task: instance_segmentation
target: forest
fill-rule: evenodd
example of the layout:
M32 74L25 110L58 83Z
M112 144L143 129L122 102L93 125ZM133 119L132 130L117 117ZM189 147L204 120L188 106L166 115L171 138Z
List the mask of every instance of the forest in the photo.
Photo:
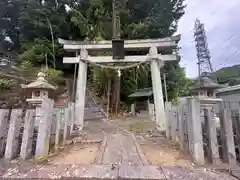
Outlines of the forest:
M58 43L58 38L70 40L79 40L83 41L94 40L111 40L113 28L112 21L112 0L14 0L0 2L0 52L1 56L7 56L16 63L13 69L9 73L19 77L25 78L26 82L35 78L37 73L41 68L46 67L47 77L50 83L58 85L66 91L66 79L73 79L74 73L74 65L67 65L62 63L62 58L64 54L62 47ZM126 39L135 39L162 38L172 36L177 30L178 26L178 22L184 14L184 0L125 0L121 1L115 1L121 22L121 38ZM151 76L149 64L145 64L136 68L130 69L122 72L121 79L120 98L122 107L129 104L128 95L134 92L138 89L151 87ZM161 72L166 74L166 78L168 95L168 99L175 102L179 96L188 95L190 90L191 81L186 77L184 69L179 65L179 61L166 63ZM88 88L95 92L98 96L104 99L110 83L114 84L117 74L115 71L93 67L89 67L88 80ZM11 97L19 97L19 92L16 87L20 82L1 75L0 84L0 92L10 92ZM9 100L5 94L1 93L0 101ZM114 85L110 92L115 93ZM18 98L13 98L13 101L18 101Z

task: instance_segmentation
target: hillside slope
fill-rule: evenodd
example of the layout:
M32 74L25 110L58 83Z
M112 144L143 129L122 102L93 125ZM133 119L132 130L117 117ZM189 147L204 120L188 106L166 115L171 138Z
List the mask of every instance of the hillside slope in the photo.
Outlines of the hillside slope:
M240 63L239 65L235 65L230 67L226 67L222 68L211 74L211 76L217 78L219 82L219 83L223 84L224 83L229 83L229 85L233 85L240 84Z

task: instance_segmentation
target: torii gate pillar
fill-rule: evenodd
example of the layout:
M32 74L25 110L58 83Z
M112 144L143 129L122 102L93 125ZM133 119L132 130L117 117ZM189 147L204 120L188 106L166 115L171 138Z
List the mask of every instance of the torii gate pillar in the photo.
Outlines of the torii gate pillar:
M166 122L166 118L164 104L162 88L162 84L161 77L160 68L163 67L164 63L163 61L158 59L158 53L157 48L156 46L152 46L150 49L149 53L152 58L156 57L156 59L153 59L151 62L151 69L152 83L154 98L154 102L155 106L154 107L155 109L156 123L158 130L163 132L164 131L167 129L165 128Z
M83 126L84 118L84 113L85 103L86 91L87 73L87 63L80 60L84 60L88 59L88 51L85 49L81 49L80 54L79 61L79 65L77 81L76 101L77 110L76 113L76 122L79 129L80 130L82 130Z

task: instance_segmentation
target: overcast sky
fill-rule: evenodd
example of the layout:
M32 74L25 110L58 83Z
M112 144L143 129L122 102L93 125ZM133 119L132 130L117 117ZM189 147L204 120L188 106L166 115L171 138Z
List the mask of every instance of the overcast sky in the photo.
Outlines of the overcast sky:
M201 22L205 24L205 26L207 33L208 42L211 58L212 63L214 70L218 69L225 66L229 66L237 64L240 64L240 0L185 0L187 6L185 15L182 18L179 23L179 28L178 33L182 34L180 45L182 48L181 52L182 57L181 66L185 67L186 69L187 76L192 77L196 77L198 73L197 70L197 63L195 46L193 38L193 32L194 22L196 18L199 18Z

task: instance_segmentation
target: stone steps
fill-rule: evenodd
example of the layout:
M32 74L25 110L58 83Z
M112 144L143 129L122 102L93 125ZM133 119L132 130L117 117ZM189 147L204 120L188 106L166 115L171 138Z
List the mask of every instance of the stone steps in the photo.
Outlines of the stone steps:
M92 108L85 108L84 115L84 120L99 120L103 118L104 118L104 116L101 111L99 107L96 107Z

